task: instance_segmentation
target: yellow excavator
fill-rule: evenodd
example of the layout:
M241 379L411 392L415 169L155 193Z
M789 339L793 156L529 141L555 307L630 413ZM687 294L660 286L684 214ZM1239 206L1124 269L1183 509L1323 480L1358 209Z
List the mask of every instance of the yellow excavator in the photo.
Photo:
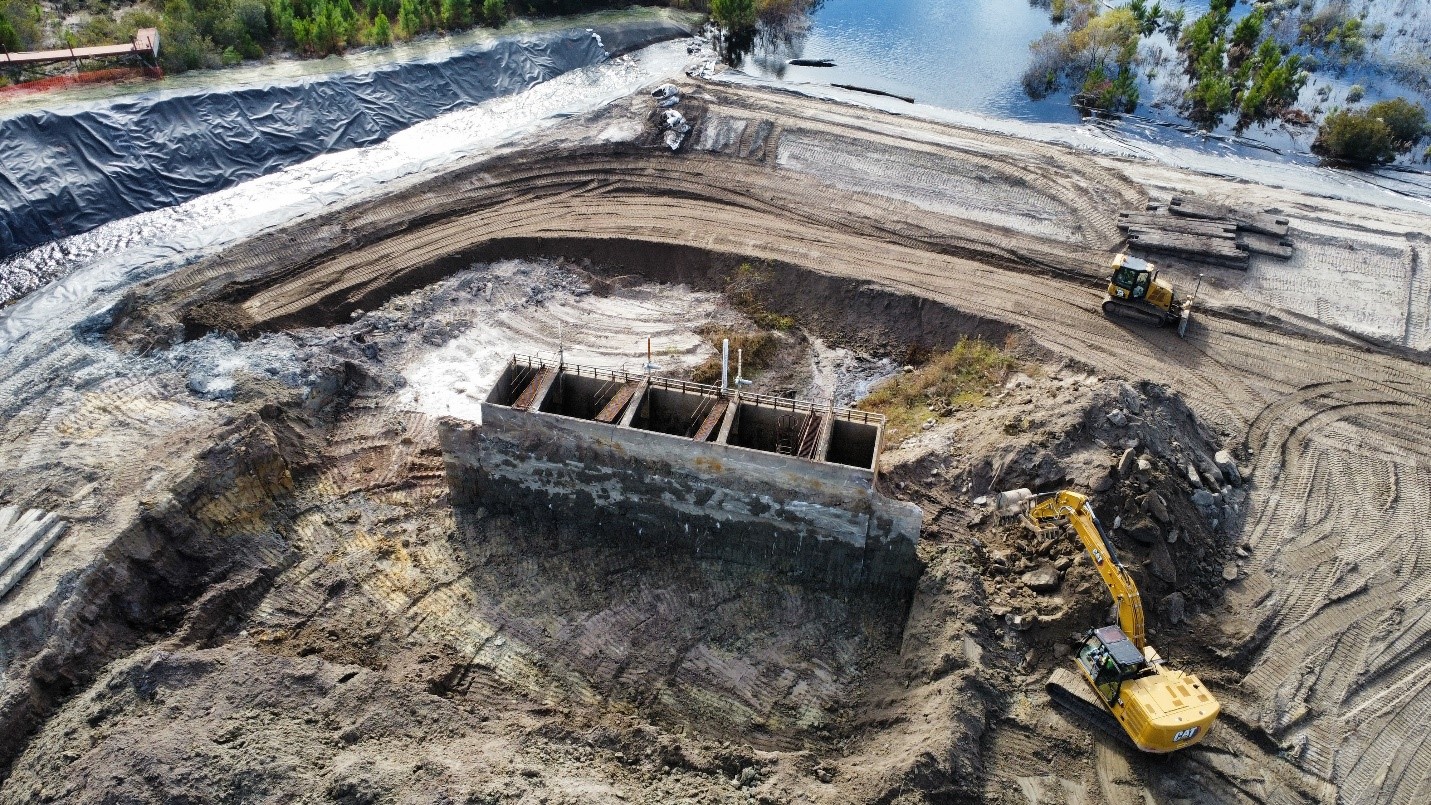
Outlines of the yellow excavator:
M1134 320L1161 326L1176 324L1179 336L1185 336L1195 296L1179 298L1170 283L1158 277L1158 271L1153 263L1123 253L1114 257L1111 266L1112 272L1102 305L1103 313L1108 316Z
M1041 536L1052 536L1069 525L1081 541L1117 605L1118 623L1089 630L1077 644L1073 662L1082 679L1066 669L1057 669L1046 683L1050 697L1060 705L1078 712L1116 735L1121 734L1140 750L1153 753L1167 753L1192 746L1204 739L1221 710L1218 702L1194 674L1168 668L1159 654L1146 644L1143 609L1136 584L1118 556L1085 495L1068 490L1036 495L1026 488L1002 492L995 501L1002 515L1022 514L1025 525Z

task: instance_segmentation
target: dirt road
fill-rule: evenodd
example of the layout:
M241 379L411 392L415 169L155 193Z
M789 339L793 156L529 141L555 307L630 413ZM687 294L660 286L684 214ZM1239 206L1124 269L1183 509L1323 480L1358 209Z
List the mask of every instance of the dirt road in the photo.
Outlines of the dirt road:
M1248 554L1203 631L1178 643L1205 652L1189 658L1224 703L1224 726L1208 747L1165 760L1132 757L1063 726L1060 741L1045 741L1030 725L1045 716L990 718L979 744L985 797L1032 802L1169 800L1416 802L1431 798L1431 752L1420 725L1430 716L1431 602L1421 562L1431 547L1424 521L1431 504L1431 282L1426 279L1425 216L1353 205L758 90L692 83L678 108L694 127L683 149L672 154L657 139L654 103L644 95L566 122L532 143L473 160L417 188L272 232L133 291L104 337L120 350L145 353L210 332L245 334L333 326L479 259L561 255L641 277L719 291L720 268L745 259L768 263L779 277L767 303L824 336L874 352L950 344L960 335L1024 334L1047 354L1073 361L1093 376L1166 384L1243 455L1251 479L1249 513L1228 538ZM1257 255L1248 273L1208 269L1208 290L1187 339L1110 322L1099 313L1102 267L1121 243L1115 214L1176 192L1201 195L1292 217L1298 254L1288 263ZM881 734L917 755L920 743L886 723L861 738L865 762L879 766ZM1005 697L1033 696L1026 683L987 682ZM376 455L365 460L379 473L395 459ZM879 798L874 783L844 793ZM1173 269L1174 284L1191 286L1191 274Z

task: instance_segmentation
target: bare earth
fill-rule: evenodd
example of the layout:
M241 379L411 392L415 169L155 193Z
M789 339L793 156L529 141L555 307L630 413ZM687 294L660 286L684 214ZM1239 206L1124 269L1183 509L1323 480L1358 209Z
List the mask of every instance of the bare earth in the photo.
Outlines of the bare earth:
M1426 214L1357 205L762 90L687 80L680 109L695 130L676 154L658 141L653 100L642 93L381 199L295 222L136 288L109 288L74 317L9 343L0 372L0 502L60 513L71 532L0 606L0 801L921 802L1423 802L1431 798L1428 576L1418 562L1431 559L1431 293ZM754 326L718 298L730 268L747 259L766 267L765 306L799 322L774 390L812 394L877 364L975 335L1009 344L1025 364L984 406L952 414L884 456L884 486L926 508L925 575L905 617L903 602L836 599L761 573L680 556L649 556L578 533L448 507L434 417L481 396L484 372L441 368L488 365L523 341L551 350L584 322L624 345L610 362L639 360L646 335L666 340L673 372L705 359L700 324ZM1034 545L974 500L1011 486L1094 487L1146 592L1154 645L1214 688L1225 716L1205 744L1167 758L1140 756L1052 710L1041 686L1069 635L1106 615L1102 590L1072 544ZM1290 218L1293 258L1254 256L1248 272L1170 264L1173 283L1205 292L1188 338L1108 321L1099 311L1103 265L1121 246L1116 214L1180 193ZM1055 592L1032 593L1021 574L1048 566L1061 572ZM1206 464L1222 448L1236 456L1240 482ZM1196 504L1187 466L1216 501ZM1148 466L1116 472L1126 449ZM1171 511L1167 520L1148 514L1154 495Z

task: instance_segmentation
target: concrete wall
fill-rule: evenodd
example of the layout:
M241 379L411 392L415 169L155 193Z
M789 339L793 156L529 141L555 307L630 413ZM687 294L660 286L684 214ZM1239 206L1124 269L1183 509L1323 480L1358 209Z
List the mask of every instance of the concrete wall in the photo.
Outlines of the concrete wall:
M919 507L885 498L874 491L872 470L803 459L714 442L699 442L662 433L544 413L525 412L487 402L481 426L450 418L442 420L442 440L454 503L534 517L608 541L677 548L733 562L763 567L820 587L838 590L877 590L908 599L921 568L914 553L923 517Z

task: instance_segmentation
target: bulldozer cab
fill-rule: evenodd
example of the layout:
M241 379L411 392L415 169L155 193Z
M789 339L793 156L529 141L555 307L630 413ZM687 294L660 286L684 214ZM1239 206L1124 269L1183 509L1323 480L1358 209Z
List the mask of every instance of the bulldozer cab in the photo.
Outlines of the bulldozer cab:
M1156 273L1151 264L1139 259L1121 255L1114 262L1114 273L1112 279L1112 284L1126 293L1114 295L1125 296L1135 299L1145 298L1149 288L1156 278Z

